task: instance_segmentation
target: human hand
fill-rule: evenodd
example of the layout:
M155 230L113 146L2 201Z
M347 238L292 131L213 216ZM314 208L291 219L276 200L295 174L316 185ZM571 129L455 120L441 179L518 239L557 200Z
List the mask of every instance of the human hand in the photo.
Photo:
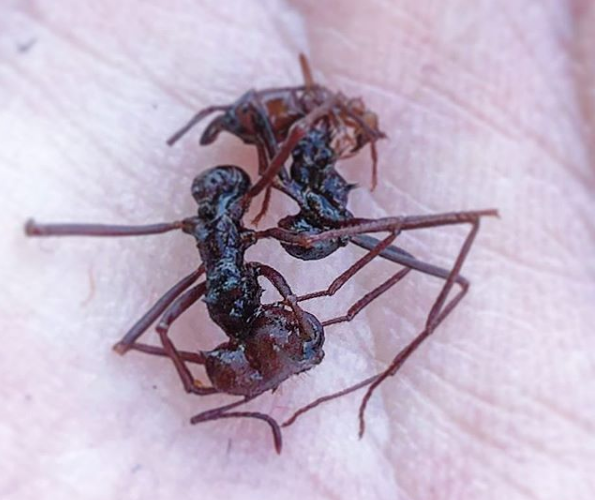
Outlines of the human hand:
M590 77L593 7L587 2L540 4L457 2L432 6L431 2L298 2L141 3L108 1L100 3L14 4L0 8L1 103L3 228L4 344L0 357L5 414L0 431L0 492L10 498L179 498L316 498L441 499L588 498L593 491L593 191ZM350 209L367 217L497 207L503 218L485 222L463 272L473 283L470 294L456 312L374 396L367 411L367 434L357 440L358 393L320 407L286 430L283 455L274 454L267 428L258 422L229 420L190 427L188 417L230 399L186 396L169 362L132 353L121 359L109 348L162 292L197 265L197 251L185 236L171 235L113 241L92 239L26 240L21 231L25 219L141 223L175 219L194 213L188 187L195 174L215 164L236 163L256 174L254 150L227 136L208 148L196 146L200 128L171 150L163 142L196 110L211 103L230 102L247 89L296 83L299 77L296 55L306 51L319 82L350 95L362 95L390 137L380 144L380 185L376 192L355 191ZM251 406L283 420L302 404L381 370L421 327L436 284L417 276L382 297L352 323L327 331L326 360L313 370L254 402ZM252 254L281 270L299 294L325 286L362 252L351 247L323 262L297 263L268 241ZM307 304L321 319L337 315L394 269L389 263L373 262L336 299ZM224 338L199 304L175 326L174 337L183 346L208 349ZM462 236L456 229L409 235L403 244L420 257L446 266ZM364 187L369 182L369 160L365 152L339 169ZM288 200L277 200L263 228L295 208Z

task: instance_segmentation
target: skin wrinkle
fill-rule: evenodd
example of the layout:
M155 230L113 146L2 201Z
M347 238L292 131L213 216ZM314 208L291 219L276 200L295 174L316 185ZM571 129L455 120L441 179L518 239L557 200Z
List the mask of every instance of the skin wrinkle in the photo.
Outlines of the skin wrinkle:
M467 388L463 388L454 381L440 375L427 365L420 364L417 368L428 375L444 389L449 389L462 394L472 400L481 407L485 407L490 410L501 416L505 415L505 419L525 415L522 410L512 408L500 407L498 403L491 402ZM520 435L516 443L524 443L534 451L537 451L551 459L558 459L570 469L575 465L565 462L563 454L560 459L557 450L550 449L535 439L531 439ZM503 451L508 451L508 445L498 443L484 434L478 434L491 445ZM454 421L463 426L465 425L463 420L454 415L452 415ZM542 417L533 417L536 424L544 423ZM527 400L533 400L533 398L528 392L521 395Z
M469 70L466 66L459 66L464 69L476 79L476 83L482 82L481 86L484 84L484 80L480 78ZM452 57L447 59L457 64L458 60ZM503 129L498 129L506 136L508 135L507 131ZM537 140L538 145L542 144L543 147L545 142L541 140ZM444 56L447 54L443 54L439 52L437 54L441 60L440 56ZM434 44L433 49L437 49L439 47ZM562 159L557 155L553 155L560 160ZM425 43L428 43L428 40L425 40ZM444 60L447 58L443 57L441 58ZM511 20L509 17L509 21L511 24ZM476 88L479 87L475 84ZM547 147L547 152L549 152L548 149Z
M61 40L67 45L74 48L83 55L85 55L93 61L101 64L121 74L137 78L138 72L130 70L124 62L133 62L129 60L118 62L114 59L109 58L105 52L96 50L93 46L85 42L79 37L77 37L70 31L59 28L39 14L35 15L25 15L40 28L46 30L56 38ZM166 90L161 88L159 90Z
M440 422L440 425L444 427L449 426L457 428L467 437L481 437L480 441L472 439L472 442L483 447L488 447L502 452L506 449L495 445L484 436L475 436L474 431L470 429L462 422L449 413L443 408L435 404L412 384L408 384L408 380L402 379L405 386L409 388L412 395L417 398L417 401L423 403L426 408L430 410L435 422ZM528 488L509 477L496 467L489 467L487 463L487 457L493 458L494 455L476 451L469 446L466 449L466 454L474 457L474 462L484 466L483 470L497 477L504 479L506 484L530 498L536 498Z
M500 108L501 113L507 121L509 126L513 125L516 130L516 135L511 134L499 123L474 107L467 105L454 93L430 80L423 85L444 98L458 109L486 124L502 135L518 142L525 137L530 139L537 149L542 152L555 163L562 167L574 172L578 183L583 186L587 184L589 180L584 174L582 169L574 163L568 161L543 137L520 123L515 121L513 114L509 112L503 107Z
M470 76L476 88L484 90L489 95L497 93L498 87L491 87L486 84L486 79L482 76L477 74L454 53L449 50L449 45L441 45L440 41L433 35L433 27L427 22L420 22L416 24L423 30L417 38L408 37L408 44L414 40L418 41L418 45L412 48L417 50L428 47L431 55L434 55L442 64L451 63L454 68L446 68L447 71L456 68L462 70L466 74ZM394 8L387 10L387 14L391 17L395 17L395 11L399 8L399 4L391 6ZM406 32L409 35L419 34L415 30ZM421 83L425 83L423 78ZM402 18L397 17L398 21ZM417 19L413 16L412 19Z
M56 110L56 114L64 121L70 124L73 131L77 131L77 135L81 135L87 137L97 151L109 158L111 163L116 166L129 177L133 179L139 179L139 176L133 168L127 166L117 155L112 154L110 150L102 145L102 141L92 129L84 125L85 120L76 120L71 113L63 112L69 110L61 103L61 95L49 91L50 86L39 85L43 81L39 78L37 78L30 73L26 73L18 68L22 75L26 75L28 80L32 83L38 82L38 87L44 89L44 93L50 98L44 101L50 107ZM79 129L83 131L83 134L78 134Z
M536 69L544 88L549 92L558 106L563 108L567 117L568 122L572 128L583 140L578 141L579 145L588 143L589 141L587 129L578 118L577 112L579 108L580 103L575 103L577 107L576 109L567 102L560 89L557 89L558 80L549 77L547 68L539 58L532 46L526 39L520 25L516 21L505 3L499 13L508 24L511 31L519 45L528 58ZM568 57L570 61L573 58Z
M70 192L78 193L80 199L89 199L92 189L97 187L93 185L86 187L76 183L72 183L72 174L66 174L64 175L60 175L57 179L64 181L64 185L68 185ZM52 145L61 151L66 158L67 156L66 150L61 145L57 138L50 134L45 139L50 141ZM6 159L5 164L11 167L9 170L13 172L18 172L19 165L13 164L10 159ZM34 101L21 95L22 100L31 105ZM99 197L100 191L96 190L96 197L98 200L103 199L103 194ZM30 179L25 180L30 186L34 186L34 181ZM32 106L30 107L34 108L37 106ZM17 213L15 210L15 216ZM26 80L24 81L31 83Z
M504 453L508 449L506 445L497 442L486 435L481 433L475 432L471 424L433 401L429 396L425 394L423 390L417 389L410 376L406 383L412 391L416 392L419 399L425 401L427 408L436 408L436 412L433 412L434 416L439 418L443 423L450 422L464 434L468 436L476 437L487 446ZM460 388L458 388L444 378L439 376L428 367L421 364L416 369L422 373L428 374L434 377L436 381L442 382L443 388L455 390ZM474 398L476 402L485 402L478 398ZM470 392L464 392L469 396Z
M580 417L555 404L551 401L544 399L539 395L534 395L528 394L527 397L532 398L535 402L544 407L562 419L570 422L578 428L582 432L586 434L585 438L588 440L592 438L593 425L590 421L584 420Z

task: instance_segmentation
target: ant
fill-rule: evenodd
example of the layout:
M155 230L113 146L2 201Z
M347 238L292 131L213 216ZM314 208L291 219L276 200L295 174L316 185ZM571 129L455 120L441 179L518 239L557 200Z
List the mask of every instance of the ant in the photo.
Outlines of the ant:
M271 194L271 187L275 187L275 178L278 174L282 181L288 181L287 173L283 166L297 143L317 121L324 119L335 131L333 148L339 158L348 158L355 154L366 145L370 145L372 164L372 190L377 186L377 157L376 141L387 136L379 128L377 115L368 109L361 98L349 98L338 92L334 92L323 86L315 83L306 57L302 53L299 58L305 84L299 86L272 88L248 91L232 104L209 106L196 113L189 122L168 139L167 144L173 145L197 124L212 113L223 112L209 123L200 139L200 145L212 144L223 130L240 138L243 142L257 147L262 186L267 186L262 208L253 221L257 224L267 211ZM282 147L278 148L279 143L284 143Z
M370 143L373 166L373 190L377 183L377 163L376 140L387 136L378 128L378 116L366 108L361 99L348 99L340 93L335 94L314 82L306 57L300 54L300 62L305 83L301 86L249 91L232 105L207 107L199 112L167 141L172 145L204 118L213 112L222 111L207 127L200 140L201 145L212 144L222 131L228 131L248 144L254 144L257 148L262 184L269 184L261 210L252 222L257 223L267 211L272 186L298 201L301 212L278 221L279 228L305 235L320 234L321 238L306 244L281 243L288 253L303 260L319 260L329 255L350 241L370 252L338 277L326 290L305 295L300 300L333 295L357 272L378 255L406 267L351 307L348 313L341 321L349 321L365 306L401 279L412 269L445 280L444 286L428 316L425 330L411 345L412 349L399 355L385 372L345 391L323 398L296 413L285 425L292 423L298 415L322 402L371 384L360 408L360 436L364 431L364 409L373 391L389 374L393 374L420 341L431 333L468 291L470 282L459 273L478 229L479 217L498 214L493 210L476 212L468 221L472 226L451 271L420 261L404 250L391 244L400 230L393 232L382 242L355 228L352 233L333 232L333 228L361 223L361 228L372 221L354 218L347 208L348 194L356 186L346 182L334 168L334 161L353 155L366 144ZM460 292L445 306L446 299L453 284L460 286ZM283 165L291 155L294 159L289 176ZM452 223L438 220L427 227Z
M175 285L134 325L114 348L120 355L132 349L150 354L170 357L186 391L200 396L221 393L242 396L240 400L196 415L190 420L193 424L225 418L254 418L265 422L271 427L276 451L281 453L282 441L280 426L273 418L260 412L229 411L277 387L291 376L311 369L322 361L326 326L349 321L367 305L403 278L411 269L405 268L352 306L346 315L321 322L298 305L309 296L296 297L282 275L265 264L244 262L245 250L262 238L274 238L287 245L309 248L323 241L354 236L363 233L390 232L390 236L381 243L386 244L404 230L467 223L473 227L432 309L424 331L391 363L387 370L373 379L367 397L387 377L394 374L404 361L452 310L463 296L462 291L445 305L449 291L456 281L482 216L496 215L495 211L458 212L427 216L395 217L375 220L355 219L340 223L337 228L314 234L305 234L277 227L255 232L243 226L242 219L249 206L254 186L245 172L237 166L219 166L208 170L194 179L191 192L198 205L197 216L174 222L135 226L91 224L39 224L30 219L24 230L28 236L134 236L160 234L178 229L195 238L202 261L198 268ZM181 314L203 297L210 316L230 339L209 351L190 352L178 350L169 337L169 329ZM269 280L284 299L281 303L262 304L259 277ZM158 319L157 329L162 347L141 343L137 340ZM186 363L203 365L212 386L206 387L194 379ZM349 270L337 279L346 281L352 274ZM377 248L361 259L372 259ZM204 273L207 279L193 286ZM361 424L365 411L361 408Z
M167 145L173 145L202 120L214 112L223 112L209 123L200 139L200 145L212 144L223 130L238 137L244 142L257 147L261 180L252 195L266 186L265 198L260 211L252 221L257 224L268 210L272 186L289 195L300 204L303 215L314 210L305 208L305 198L300 192L313 187L303 182L301 188L296 188L296 180L290 177L284 167L285 161L294 155L295 148L320 119L327 118L326 129L334 131L333 138L327 139L335 160L346 158L353 155L368 143L370 143L373 171L372 189L377 185L377 160L376 141L387 136L378 128L378 116L366 107L362 99L358 98L349 99L340 93L335 94L325 87L315 84L308 61L304 54L299 54L299 60L305 85L248 91L232 105L215 105L202 109L183 127L167 140ZM355 186L344 181L334 169L324 166L328 181L324 197L329 197L328 189L335 189L336 193L331 196L336 205L346 207L348 194ZM387 246L379 255L400 264L411 264L420 267L410 254L394 246ZM359 235L348 240L361 247L371 251L379 242L374 237ZM339 241L319 242L318 248L324 245L328 248L317 258L322 258L346 243L347 239ZM300 225L302 217L281 221L282 226L294 224L294 230L305 231ZM445 278L448 272L428 265L421 265L432 274ZM317 252L309 248L300 258L310 261ZM297 257L300 252L295 246L293 251L287 245L285 250ZM319 218L324 218L322 211L315 208ZM463 283L464 278L458 278L458 283Z
M190 422L196 423L223 418L245 417L259 419L269 424L272 429L276 451L281 452L282 440L278 424L270 416L257 412L232 412L228 410L253 399L269 390L274 390L290 376L310 369L323 359L324 330L318 320L299 306L288 284L281 274L269 266L255 262L245 262L245 250L257 241L252 231L243 227L242 219L249 205L246 195L251 186L250 178L241 168L233 166L217 166L195 177L192 186L192 194L198 205L198 215L178 222L140 226L124 226L81 224L38 224L31 220L26 225L26 235L31 236L131 236L157 234L179 229L195 237L202 262L199 268L170 289L113 348L121 355L131 349L157 355L168 356L173 362L186 392L202 396L218 393L244 396L240 401L196 415ZM169 329L176 319L202 297L211 318L230 339L210 351L195 353L178 351L169 337ZM261 304L262 291L258 281L259 276L268 279L279 292L290 309L281 304ZM144 344L136 341L161 315L157 328L162 348ZM185 362L203 365L212 387L204 387L193 378ZM205 280L190 288L204 273Z
M289 179L278 184L278 188L297 202L300 210L297 214L285 217L278 222L278 227L284 230L306 235L327 234L323 239L313 238L311 246L297 245L281 241L282 247L291 255L302 260L320 260L330 255L350 241L368 250L367 254L336 278L327 289L297 297L299 302L325 296L332 296L359 271L378 256L405 266L378 287L367 294L350 307L346 315L323 323L324 326L352 320L361 310L397 283L413 270L445 280L444 286L428 315L424 331L403 351L397 355L394 361L386 371L346 389L319 399L299 410L281 426L291 425L299 416L322 403L369 385L369 390L363 399L359 413L360 419L360 437L365 429L364 414L367 403L375 388L389 375L393 375L424 338L431 334L463 298L469 289L469 281L459 273L478 230L479 218L485 215L496 215L496 211L484 211L469 215L468 221L472 227L451 270L447 270L419 260L402 248L392 245L400 231L390 232L388 237L381 241L359 232L333 232L333 229L362 226L376 222L358 219L346 208L349 194L356 186L347 182L335 168L336 156L332 146L331 134L334 132L320 125L310 131L297 145L292 152L292 160ZM454 283L461 287L459 292L451 301L445 302Z

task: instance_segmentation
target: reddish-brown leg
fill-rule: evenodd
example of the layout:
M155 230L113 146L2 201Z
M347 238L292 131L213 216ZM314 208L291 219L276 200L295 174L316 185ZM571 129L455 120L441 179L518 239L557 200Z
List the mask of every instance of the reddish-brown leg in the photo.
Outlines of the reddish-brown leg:
M278 291L282 297L291 307L302 331L307 333L309 337L314 337L314 334L311 323L306 319L305 312L298 304L297 298L293 293L286 280L279 272L272 268L263 264L254 262L249 265L254 268L258 275L262 276L271 282Z
M397 355L387 369L379 374L371 377L341 391L317 399L294 413L282 426L289 426L301 415L323 403L343 396L367 386L370 386L362 402L359 412L360 430L358 435L362 436L365 428L364 415L367 403L375 389L387 378L395 374L407 359L417 348L446 318L455 308L463 298L469 289L469 282L461 278L459 274L479 228L479 218L471 222L472 227L462 246L454 264L447 277L446 281L432 307L426 322L425 329L404 349ZM461 289L450 301L446 303L450 290L456 282L460 285ZM325 322L324 326L332 323Z
M282 424L282 428L288 426L295 422L301 415L313 409L321 404L349 394L374 383L387 372L383 371L347 388L332 394L320 397L296 411L291 417ZM438 326L457 305L467 292L469 287L467 283L449 303L447 307L437 317L433 326L433 331ZM396 358L400 360L398 367L401 366L408 356L413 353L415 349L428 335L425 330L415 338L413 342L400 352ZM395 368L393 375L398 371Z
M371 384L362 400L359 412L360 427L359 436L363 435L365 428L364 413L369 400L376 388L387 378L395 374L403 364L408 357L415 351L424 340L429 337L440 323L450 314L463 298L468 291L468 287L464 287L451 301L447 302L448 296L459 274L479 229L479 219L472 223L472 227L457 257L454 265L449 276L431 309L426 322L425 328L406 348L397 355L387 369Z
M171 231L184 229L185 225L185 221L179 221L146 225L117 225L95 224L82 224L62 223L40 224L32 220L28 220L25 225L25 235L34 237L75 236L116 237L123 237L147 235L160 234Z
M419 260L411 254L398 246L392 245L379 253L379 257L410 268L419 272L445 280L449 275L450 271L435 265ZM378 245L380 240L366 235L358 235L350 238L350 242L367 250L372 250ZM458 276L456 282L462 286L466 285L469 282L462 276Z
M433 215L390 217L377 219L352 219L340 224L344 227L329 230L316 234L306 234L294 232L277 227L255 232L255 239L272 238L284 243L309 248L314 242L379 232L397 232L408 230L420 229L452 225L475 223L479 218L489 216L498 217L498 210L488 209L476 211L454 212Z
M177 371L184 388L186 392L201 395L212 394L218 392L215 388L200 386L195 380L175 346L168 336L169 329L179 316L200 299L204 295L206 288L205 281L181 294L165 311L156 328L160 338L164 352L172 361Z
M310 90L315 85L311 70L310 65L306 56L302 53L299 53L299 61L303 78L305 89Z
M202 264L197 270L187 276L177 283L170 289L143 315L113 348L118 354L123 354L133 347L136 341L164 312L173 302L179 296L194 283L195 283L204 272L204 267Z
M130 351L137 351L154 356L165 357L170 357L168 353L161 347L138 342L134 342L130 347ZM200 353L180 350L177 349L178 354L183 361L195 364L204 365L205 361L204 353Z
M397 233L391 233L388 237L381 241L366 254L335 279L327 289L313 292L297 297L298 302L325 296L333 296L350 279L360 270L383 252L386 248L390 246L397 236Z
M205 108L201 110L194 115L189 122L180 129L167 140L167 144L170 146L174 145L181 138L189 131L201 121L210 114L219 111L225 112L232 106L228 105L213 105Z
M350 307L345 315L344 315L321 322L324 327L334 324L352 321L356 315L360 312L367 306L400 281L412 270L408 268L404 268L393 275L387 280L357 301Z
M271 416L258 412L229 412L228 410L232 409L248 402L259 396L259 395L247 397L239 401L217 408L203 412L191 418L191 424L194 424L217 420L224 418L250 418L260 420L268 424L272 432L276 452L280 455L282 448L282 436L279 424Z
M333 296L350 279L377 256L383 256L400 264L411 270L416 270L425 274L445 279L449 277L450 271L441 268L418 260L400 248L390 245L398 234L392 233L383 241L372 239L372 241L376 241L376 245L370 247L370 251L334 280L327 289L306 294L297 298L298 302L325 296ZM364 307L378 296L377 291L380 289L375 289L357 302L349 309L346 315L326 321L323 325L336 323L345 320L350 321ZM390 286L394 278L398 280L405 276L402 270L379 287ZM461 276L456 276L456 283L463 288L468 286L468 280ZM390 251L389 257L383 253Z
M267 213L270 203L272 191L272 187L271 185L266 188L264 198L260 210L251 222L255 225L258 225L260 221L264 216ZM257 150L259 166L259 175L266 171L268 159L267 150L265 146L259 141L257 144Z

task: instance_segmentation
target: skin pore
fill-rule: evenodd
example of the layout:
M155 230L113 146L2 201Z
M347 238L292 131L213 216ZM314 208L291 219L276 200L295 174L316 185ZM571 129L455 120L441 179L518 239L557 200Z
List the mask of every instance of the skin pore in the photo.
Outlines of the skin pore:
M454 0L445 5L417 0L398 2L106 2L96 5L66 0L58 5L11 2L0 8L0 126L3 141L0 184L4 297L1 316L4 344L0 357L4 417L0 423L0 492L10 498L163 498L284 498L464 499L589 498L593 489L593 341L594 265L592 65L593 8L589 2L489 3ZM190 426L188 416L232 400L221 396L186 396L170 362L133 353L117 357L110 348L158 296L198 265L193 241L181 233L113 241L92 239L26 240L21 232L24 220L144 223L174 220L194 212L189 186L197 173L218 164L241 164L256 178L255 151L227 135L208 147L198 147L201 126L170 149L164 141L198 109L210 104L231 102L248 89L299 83L298 52L308 54L317 82L364 98L390 139L379 142L379 187L370 194L370 159L366 151L337 167L347 179L363 187L351 193L349 210L361 217L379 217L498 207L502 219L485 221L463 272L473 284L468 298L403 368L375 394L367 410L367 434L357 440L359 393L330 403L304 416L284 433L284 453L277 457L262 423L231 420ZM382 369L420 328L439 283L413 274L351 323L326 329L326 358L320 365L249 406L282 420L316 397L341 389ZM297 263L274 242L259 242L248 258L278 267L297 294L322 289L363 253L351 245L321 262ZM304 304L322 320L338 315L396 269L380 260L372 264L336 297ZM449 229L409 234L398 242L419 257L446 267L464 236L460 230ZM183 349L210 349L224 339L200 303L177 323L171 334ZM297 210L293 203L274 192L272 207L260 229Z

